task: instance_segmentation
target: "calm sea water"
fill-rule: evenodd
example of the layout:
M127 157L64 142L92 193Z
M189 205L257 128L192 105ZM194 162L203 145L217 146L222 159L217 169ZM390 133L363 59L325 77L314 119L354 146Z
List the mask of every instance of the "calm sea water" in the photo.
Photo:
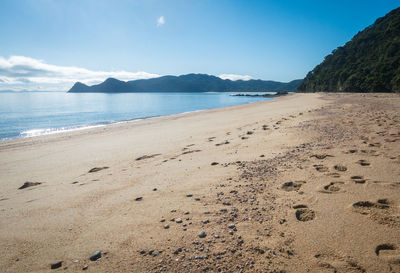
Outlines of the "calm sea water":
M236 97L226 93L143 93L109 94L98 93L94 94L84 94L57 92L23 92L19 93L9 92L0 93L0 140L13 138L34 136L87 127L103 125L117 122L201 110L236 105L263 100L267 98L243 97Z

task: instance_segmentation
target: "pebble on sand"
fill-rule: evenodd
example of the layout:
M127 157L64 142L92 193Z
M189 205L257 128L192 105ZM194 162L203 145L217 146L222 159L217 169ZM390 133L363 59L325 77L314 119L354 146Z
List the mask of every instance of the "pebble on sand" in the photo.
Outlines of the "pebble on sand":
M199 238L205 238L206 237L206 233L204 231L200 231L202 232L198 232L200 233L198 234Z
M50 268L52 269L56 269L61 267L62 265L62 261L56 261L52 263L51 262Z
M35 186L42 184L41 182L25 182L22 186L17 189L21 189L19 190L23 189L30 187Z
M142 197L138 197L134 200L136 201L140 201L144 198Z
M91 262L92 261L96 261L101 258L102 253L99 251L94 252L90 257Z

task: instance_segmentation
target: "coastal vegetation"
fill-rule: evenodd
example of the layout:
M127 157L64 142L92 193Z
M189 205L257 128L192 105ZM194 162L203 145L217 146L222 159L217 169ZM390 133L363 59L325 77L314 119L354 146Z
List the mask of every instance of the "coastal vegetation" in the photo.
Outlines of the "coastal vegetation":
M394 92L400 92L400 7L393 10L383 17L376 20L374 24L368 27L356 35L347 43L332 51L321 64L317 65L306 77L298 88L299 91L306 92Z

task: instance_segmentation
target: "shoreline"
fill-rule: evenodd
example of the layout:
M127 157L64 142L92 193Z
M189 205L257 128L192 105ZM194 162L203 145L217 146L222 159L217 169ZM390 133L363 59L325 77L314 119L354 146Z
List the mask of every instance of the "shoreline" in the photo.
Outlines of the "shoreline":
M19 136L7 138L0 139L0 143L6 141L12 141L18 139L37 137L56 134L62 133L66 133L74 131L84 130L116 124L124 123L135 122L142 120L154 118L171 116L175 115L186 114L194 112L204 111L223 108L235 106L240 105L244 105L252 103L257 103L255 102L247 102L239 104L230 106L224 106L205 109L196 110L183 112L179 113L152 116L144 117L140 117L131 119L115 121L110 121L102 123L92 124L87 125L67 126L62 127L58 128L39 128L27 130L20 132ZM31 132L32 131L50 131L48 132L41 133L37 135L29 135L23 136L23 134L27 132ZM278 97L271 96L264 99L266 100L270 100L278 98ZM214 92L217 93L222 93L220 92ZM62 129L67 128L69 129ZM208 92L211 93L213 92Z
M226 106L207 109L196 110L173 114L147 117L127 120L117 121L105 124L94 125L90 125L82 127L72 129L55 131L50 133L41 134L41 135L30 136L10 138L0 140L0 149L2 148L2 144L13 144L13 142L24 142L24 140L34 139L38 138L51 136L56 135L61 135L66 134L65 137L69 137L68 134L75 135L74 132L84 131L89 130L93 130L93 133L95 133L99 130L101 131L103 127L110 127L114 126L117 128L125 124L130 125L128 124L144 121L156 120L160 119L167 120L177 118L179 117L203 112L219 110L225 111L235 107L237 107L254 104L280 99L283 97L277 97L275 98L269 98L264 100L253 102L249 102L230 106ZM294 93L285 96L294 95ZM35 130L42 130L40 129L32 129Z
M0 247L7 250L0 259L0 268L6 272L51 272L50 263L62 261L61 271L80 272L86 264L91 272L183 272L190 271L301 272L395 272L399 269L400 253L400 214L398 168L400 161L400 117L397 110L400 105L400 98L392 94L296 94L271 100L112 125L87 130L0 142ZM96 251L102 251L102 259L94 263L88 258ZM28 181L27 188L19 189Z

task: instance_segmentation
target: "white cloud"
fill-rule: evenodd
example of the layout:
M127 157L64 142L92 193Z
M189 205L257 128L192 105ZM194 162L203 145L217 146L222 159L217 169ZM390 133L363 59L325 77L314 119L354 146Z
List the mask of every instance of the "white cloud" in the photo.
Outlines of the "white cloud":
M116 71L94 71L83 68L70 66L60 66L48 64L41 60L23 56L12 56L7 59L0 57L0 90L20 90L24 89L35 90L68 90L75 82L79 81L89 85L100 83L107 78L111 77L126 81L130 80L156 78L161 75L138 71L140 72Z
M159 27L165 24L165 20L164 16L162 16L158 18L157 21L157 26Z
M242 80L247 81L252 79L254 78L248 75L229 74L221 74L217 76L222 79L228 79L234 81L238 80Z

